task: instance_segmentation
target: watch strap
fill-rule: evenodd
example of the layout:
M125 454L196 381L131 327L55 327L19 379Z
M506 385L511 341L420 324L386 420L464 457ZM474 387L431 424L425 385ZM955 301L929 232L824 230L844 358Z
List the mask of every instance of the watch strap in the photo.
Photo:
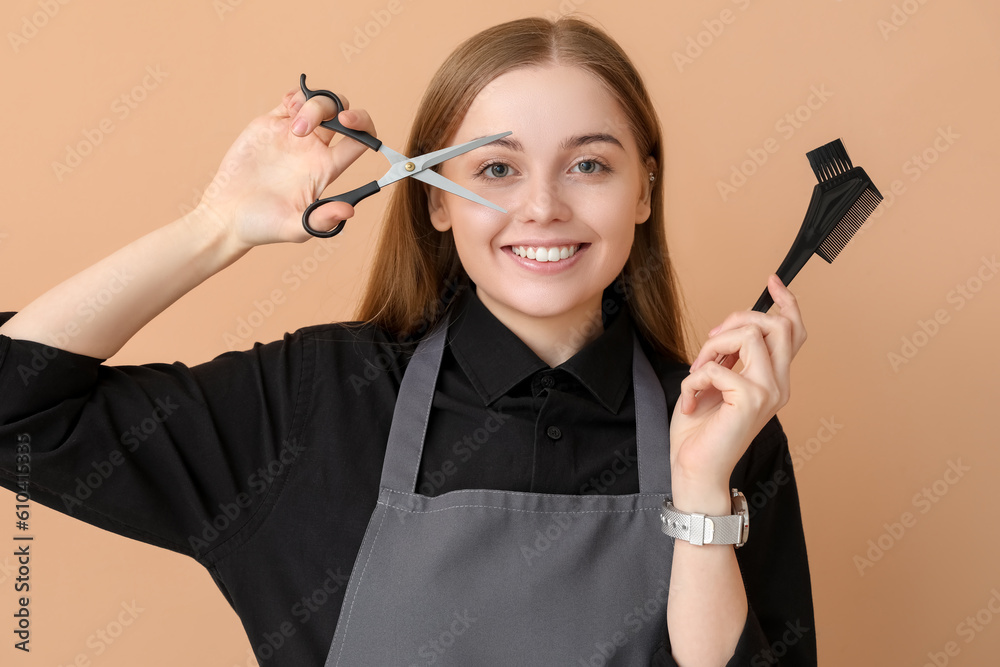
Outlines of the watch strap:
M664 500L662 516L662 531L669 536L687 541L695 545L714 544L731 544L741 547L745 540L748 517L742 512L721 516L709 516L699 513L683 513L673 507L670 497ZM736 493L734 488L734 498Z

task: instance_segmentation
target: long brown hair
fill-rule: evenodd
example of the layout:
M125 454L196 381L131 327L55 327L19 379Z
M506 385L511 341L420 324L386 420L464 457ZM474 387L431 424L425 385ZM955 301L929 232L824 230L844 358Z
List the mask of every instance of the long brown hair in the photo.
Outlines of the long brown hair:
M557 63L581 67L601 79L624 111L641 156L652 157L654 174L662 161L661 131L651 100L634 66L618 45L600 29L576 18L563 17L553 21L543 18L526 18L491 27L466 40L446 60L431 81L418 109L407 145L409 156L438 150L456 132L473 100L497 77L516 68ZM401 338L419 336L443 316L454 295L470 283L459 258L451 231L438 232L431 224L425 187L413 179L404 179L392 192L385 213L374 264L359 307L357 318L396 333ZM637 228L630 255L615 285L623 292L638 331L662 356L685 363L688 359L680 297L665 240L662 179L657 175L651 194L651 217Z

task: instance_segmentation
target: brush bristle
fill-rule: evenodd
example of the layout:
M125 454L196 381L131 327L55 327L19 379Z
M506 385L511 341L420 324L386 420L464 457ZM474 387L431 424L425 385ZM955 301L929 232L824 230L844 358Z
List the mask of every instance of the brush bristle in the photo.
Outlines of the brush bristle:
M822 183L850 170L854 167L840 138L807 153L807 157L818 181Z
M868 187L855 203L841 219L836 226L818 247L816 253L830 264L834 260L853 237L857 231L874 211L883 198L873 187Z

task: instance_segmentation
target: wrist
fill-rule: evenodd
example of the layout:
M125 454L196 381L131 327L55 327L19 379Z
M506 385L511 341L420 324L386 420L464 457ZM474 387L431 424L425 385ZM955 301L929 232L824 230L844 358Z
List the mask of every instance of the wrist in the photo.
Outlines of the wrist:
M672 481L672 502L676 510L687 513L699 513L708 516L724 516L732 513L732 502L730 488L726 486L689 485Z
M210 263L215 264L212 274L236 261L248 252L253 247L239 240L233 230L233 226L213 208L202 204L198 206L182 218L191 232L204 243L206 253L210 258Z
M662 532L681 542L688 541L692 546L717 545L734 545L737 549L747 542L749 531L749 509L744 495L733 488L723 511L723 504L715 505L714 497L708 496L692 501L701 504L702 510L687 510L676 505L670 496L664 499L661 512Z

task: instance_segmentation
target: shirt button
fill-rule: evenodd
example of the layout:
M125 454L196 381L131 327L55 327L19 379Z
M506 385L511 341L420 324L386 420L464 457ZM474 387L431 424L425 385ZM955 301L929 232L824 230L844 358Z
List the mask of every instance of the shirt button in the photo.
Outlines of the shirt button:
M556 440L561 437L561 430L555 426L551 426L547 428L546 433L551 439Z
M540 381L542 386L546 388L550 388L554 386L555 380L551 375L544 375Z

